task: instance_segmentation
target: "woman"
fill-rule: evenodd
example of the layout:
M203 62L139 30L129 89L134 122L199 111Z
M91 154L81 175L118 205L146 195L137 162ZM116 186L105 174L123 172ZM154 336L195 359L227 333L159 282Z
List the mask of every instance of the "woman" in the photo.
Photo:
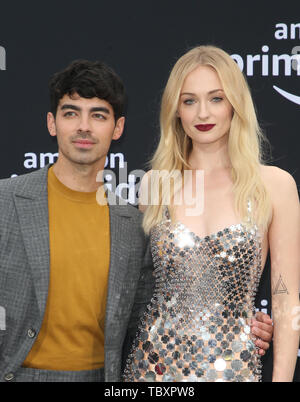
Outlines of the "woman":
M292 323L299 303L299 267L300 217L298 193L295 181L288 173L275 167L264 165L262 151L263 135L259 128L249 89L241 71L229 55L222 50L211 46L201 46L193 49L180 58L173 68L163 95L161 111L161 139L152 161L152 170L144 177L141 192L145 232L150 234L156 281L155 294L141 323L140 330L126 367L124 376L127 381L261 381L260 360L250 330L250 321L253 316L255 295L269 249L271 254L272 299L274 327L274 358L273 381L292 381L299 343L299 329Z

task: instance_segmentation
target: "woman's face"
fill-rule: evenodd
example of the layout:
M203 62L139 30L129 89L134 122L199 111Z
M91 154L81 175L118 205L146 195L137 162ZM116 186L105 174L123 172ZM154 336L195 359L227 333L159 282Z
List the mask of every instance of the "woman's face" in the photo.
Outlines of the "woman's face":
M233 108L226 97L218 75L212 67L200 65L190 73L186 77L181 90L177 112L185 132L191 139L194 144L205 144L214 143L228 138L233 112Z

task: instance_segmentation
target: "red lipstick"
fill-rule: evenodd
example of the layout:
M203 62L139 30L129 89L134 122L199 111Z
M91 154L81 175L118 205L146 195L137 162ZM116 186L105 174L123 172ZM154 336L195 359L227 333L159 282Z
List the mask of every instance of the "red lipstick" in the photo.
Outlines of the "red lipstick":
M208 131L212 129L215 125L216 124L201 124L194 126L200 131Z

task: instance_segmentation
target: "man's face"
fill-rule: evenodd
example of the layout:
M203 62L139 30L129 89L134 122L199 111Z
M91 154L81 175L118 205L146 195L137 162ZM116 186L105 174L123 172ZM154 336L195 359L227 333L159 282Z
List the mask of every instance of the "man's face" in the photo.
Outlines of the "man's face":
M58 104L56 118L52 113L48 113L48 128L51 136L57 136L59 151L59 159L72 164L83 165L96 165L100 170L104 168L105 159L112 140L116 140L121 136L123 131L125 118L122 117L115 121L113 110L111 105L106 101L96 97L89 99L80 97L77 93L71 96L65 94Z

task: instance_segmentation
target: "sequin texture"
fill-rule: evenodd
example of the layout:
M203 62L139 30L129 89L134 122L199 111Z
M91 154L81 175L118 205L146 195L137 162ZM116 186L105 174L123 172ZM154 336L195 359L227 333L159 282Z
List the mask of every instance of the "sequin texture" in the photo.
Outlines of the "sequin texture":
M261 364L250 328L250 321L255 311L254 302L261 274L261 236L256 225L237 224L226 228L214 234L201 238L179 222L174 223L167 217L151 230L151 244L156 284L153 298L141 322L135 343L127 361L123 377L125 381L201 381L256 382L261 380Z

